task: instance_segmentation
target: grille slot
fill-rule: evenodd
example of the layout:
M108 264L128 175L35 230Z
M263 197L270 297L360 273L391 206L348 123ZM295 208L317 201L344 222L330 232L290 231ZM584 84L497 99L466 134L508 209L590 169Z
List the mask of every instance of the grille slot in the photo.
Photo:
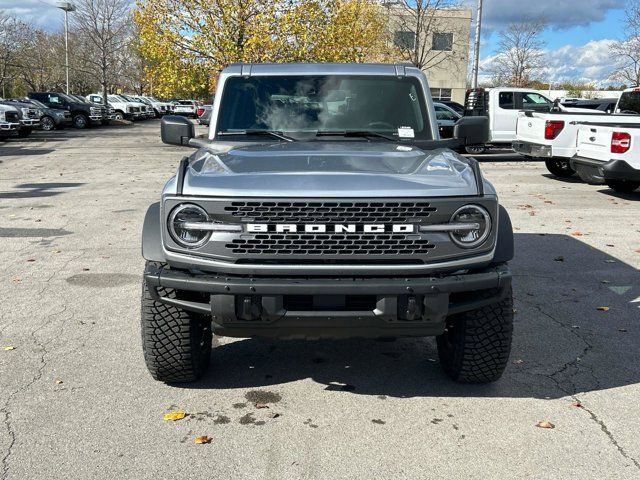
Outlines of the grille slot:
M305 223L384 223L403 222L428 217L437 210L427 202L313 202L248 201L250 202L234 202L224 208L226 212L237 218L254 221Z
M245 238L235 239L225 246L235 254L244 255L364 255L411 255L415 254L426 255L436 246L424 239L412 238L416 235L393 234L287 234L265 233L255 235L251 238Z
M10 123L17 123L19 122L19 118L18 113L14 112L6 112L5 115L5 120Z

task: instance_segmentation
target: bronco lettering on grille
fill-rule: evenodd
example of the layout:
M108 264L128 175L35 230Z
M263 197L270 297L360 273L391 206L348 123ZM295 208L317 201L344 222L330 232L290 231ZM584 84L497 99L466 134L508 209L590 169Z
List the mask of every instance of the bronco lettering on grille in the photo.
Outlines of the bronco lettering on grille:
M246 231L250 233L265 233L269 232L282 233L379 233L416 233L416 226L412 224L314 224L246 224Z

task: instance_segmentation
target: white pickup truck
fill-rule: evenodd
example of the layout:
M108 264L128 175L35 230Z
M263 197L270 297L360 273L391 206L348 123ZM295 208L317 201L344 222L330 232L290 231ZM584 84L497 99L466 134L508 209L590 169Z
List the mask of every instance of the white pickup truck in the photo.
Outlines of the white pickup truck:
M578 126L576 155L570 160L570 165L582 179L590 183L599 184L604 183L617 192L626 193L632 192L640 187L640 122L633 124L621 124L586 122Z
M528 110L518 112L516 128L516 138L513 142L512 147L516 152L526 156L544 159L548 170L557 177L568 177L574 174L575 170L570 166L570 159L576 155L577 147L577 135L580 124L591 122L618 124L632 124L640 122L640 88L625 90L616 105L615 114L610 114L595 110L579 109L566 109L557 112L545 113Z

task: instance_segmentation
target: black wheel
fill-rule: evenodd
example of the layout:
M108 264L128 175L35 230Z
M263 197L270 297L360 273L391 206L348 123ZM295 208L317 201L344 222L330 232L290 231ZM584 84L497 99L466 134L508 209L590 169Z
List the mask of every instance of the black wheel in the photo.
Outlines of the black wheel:
M125 118L123 113L119 111L116 111L115 114L115 120L120 121L124 120L124 118Z
M482 154L486 152L487 148L483 146L471 146L469 147L465 147L465 149L466 153L471 154Z
M78 129L83 129L88 127L90 123L89 118L84 114L75 114L72 119L73 126Z
M25 138L29 136L32 132L32 128L20 128L18 131L17 136L20 138Z
M566 178L570 177L577 172L571 167L568 159L564 160L553 158L545 161L546 166L550 173L558 177Z
M447 375L456 381L466 383L486 383L498 380L501 376L507 364L511 348L513 325L513 303L511 289L507 297L498 303L465 313L451 316L447 321L447 329L444 334L437 337L438 354L441 364Z
M47 131L51 131L55 129L56 127L55 122L53 118L49 116L43 116L40 120L42 130Z
M605 180L607 186L617 192L624 193L631 193L640 187L640 181L615 180Z
M154 300L151 296L147 285L143 279L142 293L141 329L144 357L146 365L153 378L157 380L169 383L174 383L194 381L201 377L208 368L212 345L211 321L207 317L182 310L176 307L163 304ZM175 298L177 293L173 290L159 289L160 295Z

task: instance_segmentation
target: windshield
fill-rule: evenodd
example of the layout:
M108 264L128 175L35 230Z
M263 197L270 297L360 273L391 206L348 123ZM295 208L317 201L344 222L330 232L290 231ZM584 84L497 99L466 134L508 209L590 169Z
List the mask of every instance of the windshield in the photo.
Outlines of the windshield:
M322 76L288 76L232 77L225 84L220 110L217 130L222 133L247 130L271 130L289 133L327 131L369 131L398 136L412 136L418 139L432 139L429 125L425 124L426 110L419 79L408 77L327 75Z
M621 113L629 113L640 114L640 91L631 91L627 92L624 92L620 98L619 103L618 101L617 111Z

